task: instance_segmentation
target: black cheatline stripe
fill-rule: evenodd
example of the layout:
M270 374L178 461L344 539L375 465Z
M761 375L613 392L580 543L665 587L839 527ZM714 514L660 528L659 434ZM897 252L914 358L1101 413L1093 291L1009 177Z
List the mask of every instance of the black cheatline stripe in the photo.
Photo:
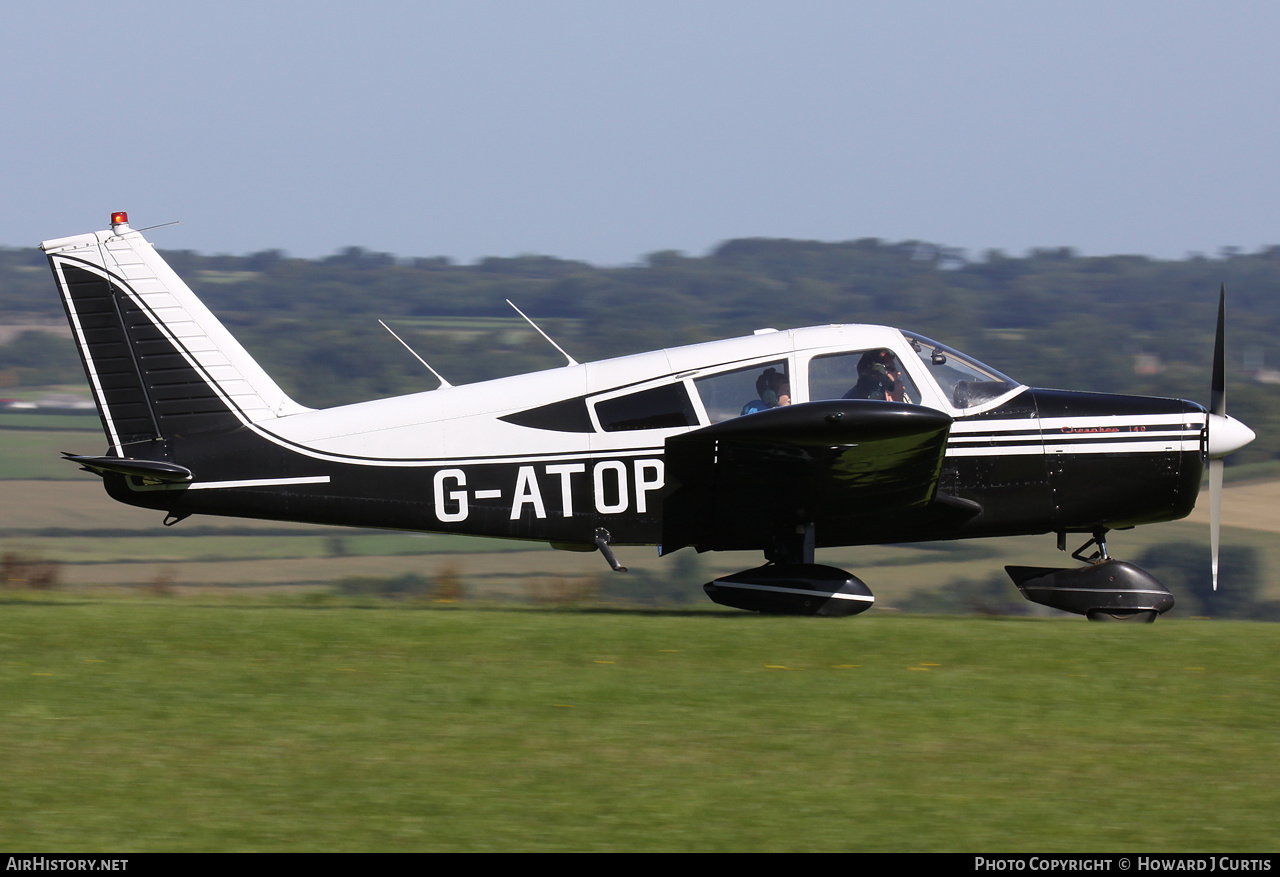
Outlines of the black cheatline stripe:
M1201 434L1197 432L1172 435L1152 435L1139 433L1075 435L1065 436L1045 436L1045 443L1057 445L1135 443L1162 443L1174 441L1198 441Z
M1115 426L1095 427L1062 427L1048 426L1032 429L995 429L968 431L953 430L950 438L1013 437L1024 435L1068 435L1132 433L1138 434L1150 432L1197 431L1203 428L1203 424L1190 423L1180 419L1164 423L1125 424Z
M1121 429L1092 430L1086 429L1068 432L1049 430L1042 432L953 433L949 438L949 442L970 444L991 441L996 442L1027 441L1040 439L1058 441L1113 439L1136 440L1156 440L1179 437L1196 437L1202 432L1202 426L1153 426L1139 430Z
M949 436L948 440L949 444L964 445L980 445L986 443L1003 443L1012 444L1038 442L1044 437L1037 433L1023 436L994 435L986 436L981 435L967 436Z
M952 438L965 437L978 437L999 436L1040 435L1042 430L1038 428L1029 428L1025 429L995 429L968 431L953 430L951 434Z

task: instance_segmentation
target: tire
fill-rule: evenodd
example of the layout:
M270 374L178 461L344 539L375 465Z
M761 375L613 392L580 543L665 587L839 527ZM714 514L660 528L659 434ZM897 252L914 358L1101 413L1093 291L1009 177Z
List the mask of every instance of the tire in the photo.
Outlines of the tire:
M1094 609L1087 612L1088 621L1105 622L1153 623L1158 615L1157 611L1152 609L1127 611L1123 610L1110 610Z

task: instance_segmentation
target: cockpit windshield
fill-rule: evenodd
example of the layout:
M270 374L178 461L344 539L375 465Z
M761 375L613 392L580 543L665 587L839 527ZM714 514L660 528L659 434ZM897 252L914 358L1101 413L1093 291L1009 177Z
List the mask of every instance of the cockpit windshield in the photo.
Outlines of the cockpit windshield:
M1019 386L1017 382L995 370L953 349L925 337L904 331L904 336L939 386L943 394L956 409L965 409L978 406L995 399Z

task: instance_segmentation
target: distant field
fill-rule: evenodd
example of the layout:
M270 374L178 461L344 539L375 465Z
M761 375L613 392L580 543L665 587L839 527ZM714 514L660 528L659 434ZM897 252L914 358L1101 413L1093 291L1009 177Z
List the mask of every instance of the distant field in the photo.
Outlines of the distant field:
M46 428L0 429L0 481L26 479L77 480L87 477L76 465L62 461L61 452L98 454L105 451L107 444L100 430L50 429ZM85 418L65 417L65 422L74 422ZM51 416L40 419L51 420L56 419ZM27 415L9 415L15 417Z
M512 311L511 316L501 317L467 316L400 316L394 319L395 325L411 326L422 331L484 331L513 329L523 331L533 331L526 321ZM547 322L572 327L575 332L584 321L574 318L555 318Z
M1171 621L1145 627L1052 621L873 616L847 623L722 612L664 613L408 608L294 600L87 600L0 599L0 734L6 742L0 781L0 836L14 849L113 852L176 851L782 851L1267 852L1280 843L1280 772L1275 729L1280 723L1280 645L1270 624Z
M21 323L0 325L0 345L6 345L25 332L43 332L69 338L72 337L71 329L66 320L32 323Z
M0 430L9 430L28 431L32 430L63 431L74 431L95 434L101 439L100 421L95 413L57 414L22 413L0 412Z
M1267 481L1225 486L1223 493L1222 526L1280 534L1280 480ZM1186 520L1207 527L1209 520L1208 502L1206 498Z

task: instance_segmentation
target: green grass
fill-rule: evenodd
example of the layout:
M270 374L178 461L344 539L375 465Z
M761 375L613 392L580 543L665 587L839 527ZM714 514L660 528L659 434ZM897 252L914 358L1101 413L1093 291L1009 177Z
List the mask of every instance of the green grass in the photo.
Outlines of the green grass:
M90 477L75 465L62 459L61 452L85 454L99 454L105 452L107 443L100 428L92 431L66 430L26 430L0 429L0 480L27 479L52 480L69 480ZM67 417L66 421L69 425L84 418Z
M0 602L0 733L5 741L0 783L0 834L13 848L73 851L224 850L707 850L1256 851L1276 848L1280 810L1280 644L1271 625L1167 621L1149 627L1090 623L874 616L845 620L771 618L707 611L683 614L487 609L392 609L375 602L91 600L21 595Z
M92 410L84 414L0 413L0 430L21 430L40 429L54 431L82 431L94 433L102 437L101 421Z

